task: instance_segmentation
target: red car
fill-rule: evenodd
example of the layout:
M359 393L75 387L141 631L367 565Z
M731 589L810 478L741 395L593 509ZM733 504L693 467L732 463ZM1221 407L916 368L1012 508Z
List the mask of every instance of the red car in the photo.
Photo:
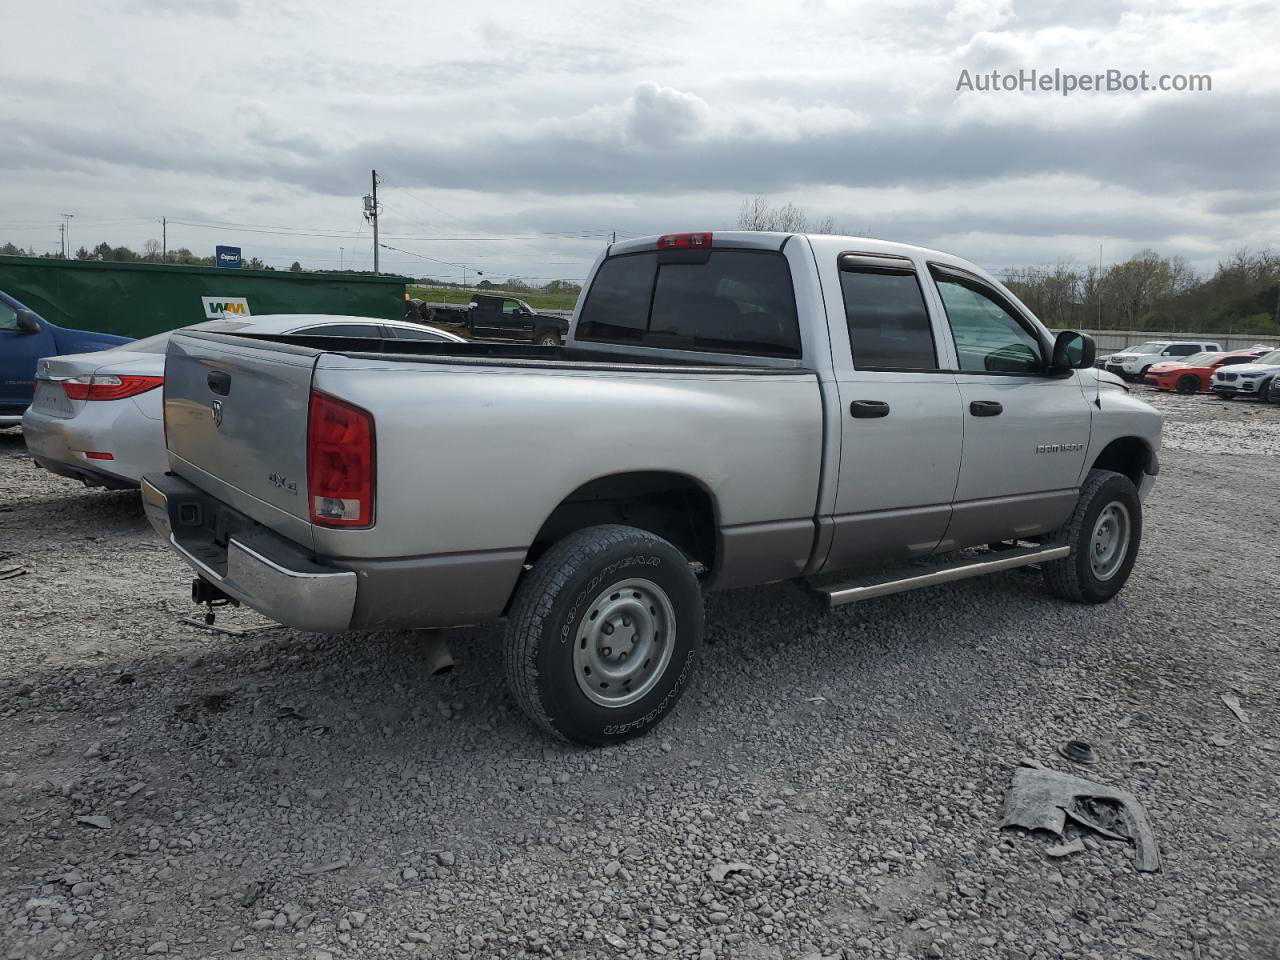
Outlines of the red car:
M1211 376L1219 367L1240 364L1250 363L1268 351L1262 348L1253 348L1247 351L1225 352L1204 352L1174 361L1167 361L1155 364L1149 368L1144 378L1144 382L1161 390L1172 390L1185 395L1209 391Z

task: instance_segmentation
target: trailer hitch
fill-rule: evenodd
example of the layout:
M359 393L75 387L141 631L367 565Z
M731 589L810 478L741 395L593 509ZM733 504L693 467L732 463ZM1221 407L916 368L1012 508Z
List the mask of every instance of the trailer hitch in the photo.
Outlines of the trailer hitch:
M202 577L192 579L192 599L193 603L205 605L206 610L203 616L205 624L211 626L215 623L216 616L213 608L227 606L240 607L239 601L227 594L214 584Z

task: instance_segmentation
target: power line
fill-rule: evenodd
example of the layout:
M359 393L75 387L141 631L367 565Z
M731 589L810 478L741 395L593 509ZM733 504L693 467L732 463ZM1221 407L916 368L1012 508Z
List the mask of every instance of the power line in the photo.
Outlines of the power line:
M612 231L604 230L584 231L540 232L535 231L516 233L475 236L460 236L433 234L383 235L388 239L423 241L469 241L482 242L527 239L605 239ZM243 232L247 232L287 236L300 236L339 239L353 239L354 235L349 231L338 228L299 228L212 221L179 220L170 218L169 222L204 229L234 228Z

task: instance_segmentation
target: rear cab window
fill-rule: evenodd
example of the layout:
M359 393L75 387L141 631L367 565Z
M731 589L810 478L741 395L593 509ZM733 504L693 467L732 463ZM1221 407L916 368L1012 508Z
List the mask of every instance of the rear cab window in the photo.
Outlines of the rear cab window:
M659 348L793 358L801 357L801 342L792 277L785 256L777 251L714 248L709 250L658 250L624 254L606 259L597 271L579 317L575 339L586 342L618 343Z

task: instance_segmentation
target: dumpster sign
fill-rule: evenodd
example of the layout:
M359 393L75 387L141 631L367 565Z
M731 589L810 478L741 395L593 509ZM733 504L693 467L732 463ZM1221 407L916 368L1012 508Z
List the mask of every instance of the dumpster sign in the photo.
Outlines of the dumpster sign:
M222 319L229 316L233 317L238 316L247 317L251 315L247 298L239 297L219 297L203 296L201 298L206 319Z
M237 269L241 268L242 264L241 248L229 246L217 245L215 248L215 265L220 268L233 268Z

